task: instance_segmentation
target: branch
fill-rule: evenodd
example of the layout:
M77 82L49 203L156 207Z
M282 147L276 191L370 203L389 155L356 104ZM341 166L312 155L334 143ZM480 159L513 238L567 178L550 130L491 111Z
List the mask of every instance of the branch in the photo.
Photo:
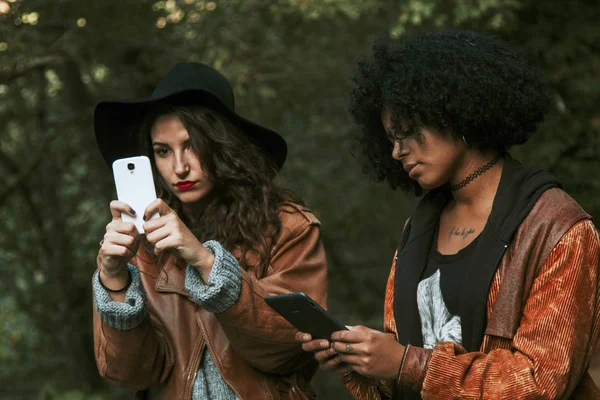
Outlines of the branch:
M5 84L9 83L15 79L26 74L32 70L42 67L46 67L60 63L63 61L63 57L55 54L51 55L47 55L34 58L23 64L18 64L12 67L8 66L0 67L0 84Z

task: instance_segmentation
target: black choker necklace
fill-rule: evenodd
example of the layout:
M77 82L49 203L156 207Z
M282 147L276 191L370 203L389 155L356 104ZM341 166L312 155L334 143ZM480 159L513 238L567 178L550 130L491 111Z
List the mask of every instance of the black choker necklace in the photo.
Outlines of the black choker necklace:
M490 162L479 168L460 182L456 184L450 186L451 191L455 192L461 189L467 185L479 176L490 169L492 167L501 159L502 159L502 155L498 155L493 158Z

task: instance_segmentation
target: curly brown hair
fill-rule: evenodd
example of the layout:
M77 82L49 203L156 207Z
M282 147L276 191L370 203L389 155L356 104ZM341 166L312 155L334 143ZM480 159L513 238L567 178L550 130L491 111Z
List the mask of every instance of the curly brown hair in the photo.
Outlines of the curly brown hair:
M172 105L163 103L156 105L145 114L141 127L140 138L143 153L147 155L151 161L158 197L162 198L180 217L200 241L216 240L231 252L237 245L242 251L243 261L248 251L255 250L259 255L259 265L251 266L241 263L244 268L257 268L256 274L260 277L265 275L268 264L271 247L281 230L281 224L278 213L283 202L291 202L303 205L303 201L291 191L280 187L274 181L277 171L275 161L232 121L217 109L196 105ZM156 168L150 135L152 126L158 118L168 114L177 115L189 133L191 144L214 187L203 210L195 215L188 215L183 209L181 202L169 189Z

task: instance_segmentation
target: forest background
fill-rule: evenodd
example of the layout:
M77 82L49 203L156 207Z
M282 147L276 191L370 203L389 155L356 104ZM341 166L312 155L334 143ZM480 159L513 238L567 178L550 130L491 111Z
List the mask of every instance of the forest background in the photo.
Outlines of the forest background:
M351 72L360 56L368 53L374 37L380 34L398 35L451 28L466 28L500 36L522 51L524 58L540 67L553 84L554 108L536 136L526 145L513 151L514 157L547 169L562 181L566 190L594 217L600 217L600 109L600 3L596 0L543 1L533 0L167 0L0 0L0 175L5 182L0 186L0 399L126 399L131 393L111 387L100 379L93 359L90 282L99 243L110 217L108 203L115 197L111 174L95 146L92 123L93 107L98 100L148 96L159 79L178 61L200 61L218 68L233 82L239 113L281 132L288 141L290 153L278 180L301 195L322 222L322 237L328 254L330 277L329 309L347 325L360 324L381 329L385 282L402 224L417 200L389 189L386 184L372 182L363 174L356 148L357 131L347 111ZM313 383L321 399L348 398L336 375L319 372Z

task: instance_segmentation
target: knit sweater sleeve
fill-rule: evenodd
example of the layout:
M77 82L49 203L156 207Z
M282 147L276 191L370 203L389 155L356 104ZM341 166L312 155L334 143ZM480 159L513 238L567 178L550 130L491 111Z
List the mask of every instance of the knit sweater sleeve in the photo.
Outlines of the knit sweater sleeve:
M232 254L225 250L221 244L216 241L209 241L203 244L215 257L213 266L208 278L208 282L204 282L200 273L196 268L188 265L186 272L185 283L185 287L194 301L208 311L214 313L219 313L224 311L231 307L239 298L241 287L241 269L239 263Z
M144 319L147 313L146 302L139 273L135 266L129 264L128 267L132 280L129 288L127 289L124 302L113 301L108 293L101 285L99 281L99 270L95 275L93 281L93 289L95 296L96 307L103 321L115 329L123 331L133 329L139 325Z

